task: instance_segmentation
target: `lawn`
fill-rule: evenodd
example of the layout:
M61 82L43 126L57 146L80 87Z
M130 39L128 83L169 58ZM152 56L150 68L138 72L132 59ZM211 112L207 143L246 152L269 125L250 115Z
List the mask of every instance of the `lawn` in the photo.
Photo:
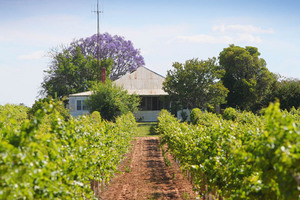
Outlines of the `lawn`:
M157 122L138 122L138 127L136 137L154 136L157 136L157 133L155 132L155 128L157 124Z

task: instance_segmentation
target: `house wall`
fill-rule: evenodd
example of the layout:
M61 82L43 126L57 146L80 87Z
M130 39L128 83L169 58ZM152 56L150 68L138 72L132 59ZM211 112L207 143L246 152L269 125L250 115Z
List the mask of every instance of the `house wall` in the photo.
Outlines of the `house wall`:
M84 96L80 96L78 97L69 97L69 107L70 113L73 117L77 117L84 114L88 114L90 112L87 110L82 110L84 109L78 110L77 109L77 104L79 99L82 103L83 102L89 97Z
M139 111L136 113L134 113L134 115L136 119L137 122L153 122L158 121L157 118L160 112L160 110L156 110L158 111Z
M134 115L136 119L136 121L141 122L152 122L157 121L158 113L159 115L160 110L147 110L145 111L139 111L136 113L134 113ZM70 97L69 100L69 105L70 113L73 117L77 117L84 114L88 114L90 112L87 110L77 110L77 102L78 100L83 101L87 99L89 97L84 97L80 96L82 97Z

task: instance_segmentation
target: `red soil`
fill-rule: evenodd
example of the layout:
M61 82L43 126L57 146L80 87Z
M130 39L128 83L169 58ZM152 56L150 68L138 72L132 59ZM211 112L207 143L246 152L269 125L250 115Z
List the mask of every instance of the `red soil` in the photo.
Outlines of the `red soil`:
M140 137L142 138L136 138L131 154L130 152L120 169L124 172L118 175L113 179L104 192L102 192L99 199L123 200L127 199L129 200L152 199L195 199L195 194L192 189L193 188L189 181L186 180L181 173L179 168L169 155L168 158L171 161L172 165L168 167L165 165L161 150L159 147L159 141L157 137Z

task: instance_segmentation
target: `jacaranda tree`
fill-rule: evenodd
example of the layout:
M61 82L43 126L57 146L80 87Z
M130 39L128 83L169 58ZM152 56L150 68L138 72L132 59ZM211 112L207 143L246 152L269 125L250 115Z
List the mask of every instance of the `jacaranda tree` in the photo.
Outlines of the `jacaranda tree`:
M129 40L125 40L124 37L119 36L115 35L113 36L108 33L103 33L105 34L100 34L97 40L97 34L90 37L82 38L71 43L69 50L73 55L78 45L81 49L83 55L88 56L88 55L97 58L98 47L97 42L99 43L100 56L100 60L113 59L113 65L111 70L110 79L114 80L122 76L128 72L132 71L136 69L141 66L145 65L144 58L140 55L140 50L133 47L133 43Z
M67 96L72 93L83 92L89 90L93 83L99 81L100 70L97 64L97 59L98 45L100 52L100 68L102 67L106 68L106 74L108 78L114 80L129 72L130 72L145 64L139 50L134 48L132 42L123 38L123 37L115 35L114 37L107 33L104 34L100 34L98 39L96 34L90 37L80 39L73 42L68 46L55 49L50 50L51 62L49 69L45 70L44 80L41 85L42 89L40 92L43 96L56 96L60 98Z

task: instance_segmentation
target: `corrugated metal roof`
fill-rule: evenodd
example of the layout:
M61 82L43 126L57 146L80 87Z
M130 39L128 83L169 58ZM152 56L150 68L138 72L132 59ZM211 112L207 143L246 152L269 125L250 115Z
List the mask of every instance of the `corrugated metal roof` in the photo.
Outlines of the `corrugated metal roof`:
M114 82L116 85L121 86L128 91L129 95L135 93L139 95L168 95L167 93L163 91L162 86L163 81L164 82L165 78L162 76L144 67L139 67L133 72L129 74L127 74L116 80Z
M155 96L168 95L162 88L165 78L162 76L144 67L140 67L136 69L136 70L129 74L127 74L116 80L114 82L116 85L122 87L127 90L129 94L135 94L143 96ZM88 96L92 94L91 90L90 91L80 93L72 94L69 97Z
M86 96L90 96L92 93L92 91L88 91L79 93L71 94L68 96L73 97Z
M149 90L143 89L145 90L127 90L128 92L128 94L136 94L140 96L164 96L169 94L164 92L165 91L155 90Z

